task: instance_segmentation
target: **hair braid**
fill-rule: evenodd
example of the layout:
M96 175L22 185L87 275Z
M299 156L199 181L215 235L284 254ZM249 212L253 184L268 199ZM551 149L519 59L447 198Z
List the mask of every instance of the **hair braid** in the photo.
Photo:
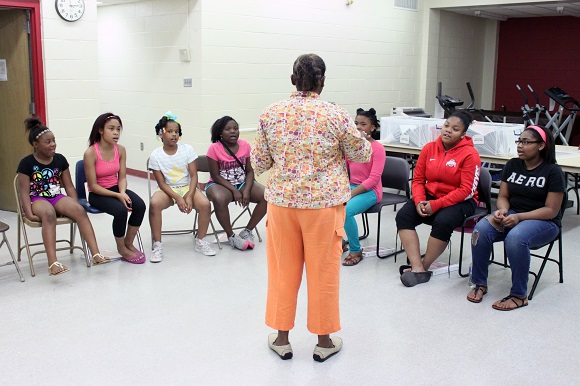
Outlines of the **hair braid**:
M315 91L322 83L325 73L326 67L324 61L317 54L305 54L298 57L294 63L293 68L293 75L296 83L297 91Z

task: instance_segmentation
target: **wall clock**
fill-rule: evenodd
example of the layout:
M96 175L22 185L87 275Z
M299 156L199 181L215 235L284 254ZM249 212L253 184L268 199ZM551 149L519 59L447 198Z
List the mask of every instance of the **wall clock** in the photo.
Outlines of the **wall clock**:
M55 6L57 14L64 20L69 22L73 22L79 20L83 16L85 9L85 5L84 0L55 0Z

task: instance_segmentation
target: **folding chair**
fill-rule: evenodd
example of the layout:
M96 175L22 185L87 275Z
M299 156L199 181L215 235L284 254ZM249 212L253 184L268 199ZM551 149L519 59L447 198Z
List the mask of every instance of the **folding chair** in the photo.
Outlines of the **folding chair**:
M197 228L198 212L194 209L195 212L193 224L192 228L175 230L162 230L161 235L175 235L192 234L197 238ZM151 174L154 170L149 167L149 157L146 162L147 177L148 183L148 190L149 200L152 196L152 192L151 181L152 183ZM215 238L218 245L219 249L222 249L220 241L212 221L210 217L210 222L209 224L213 232L206 234L212 234ZM152 242L152 246L154 242L152 234L151 244Z
M373 213L378 213L377 226L377 238L376 255L380 258L384 258L395 255L395 262L397 253L403 251L403 249L397 250L397 235L395 235L395 252L385 255L380 255L380 241L381 219L381 212L384 206L394 205L396 211L396 204L405 204L410 198L409 178L410 172L410 167L408 162L402 158L386 156L385 165L381 178L383 189L393 189L406 194L404 195L387 192L383 192L383 196L381 202L374 205L366 211L362 213L363 225L363 234L359 239L364 239L368 237L369 233L369 229L368 214Z
M86 189L86 177L83 160L79 160L76 164L75 171L75 188L77 193L79 204L84 208L87 213L96 214L105 213L90 205L87 198Z
M19 275L21 283L22 282L26 281L25 280L21 272L15 257L6 236L6 233L9 229L9 225L3 222L0 222L0 233L2 233L2 240L0 243L0 249L5 243L7 247L12 259L12 261L7 263L1 264L0 267L9 265L14 264Z
M84 160L80 160L76 163L75 172L75 189L77 193L79 204L84 208L87 213L92 214L98 214L105 213L94 207L90 205L87 198L86 187L86 176L84 166ZM137 232L137 238L140 251L144 251L143 243L141 238L140 231ZM83 241L83 246L85 249L87 255L90 255L90 251L88 249L88 245ZM75 225L74 231L76 235L76 223Z
M559 283L563 283L563 258L562 235L562 229L560 228L557 236L550 242L538 247L531 248L531 251L537 251L545 247L547 247L545 254L531 253L531 256L542 259L542 263L538 272L529 271L529 274L534 276L534 281L532 285L532 288L528 296L528 300L532 300L534 294L539 281L546 265L548 261L554 262L558 265L559 273ZM494 260L494 255L493 248L490 263L502 266L505 268L510 268L507 258L507 255L504 244L504 259L503 263ZM558 242L558 254L559 252L558 260L550 258L550 254L556 241ZM562 218L567 206L568 196L565 193L561 207Z
M580 215L580 196L579 192L580 188L580 174L576 173L566 172L565 174L566 180L568 185L567 192L573 191L576 197L576 209L577 215ZM567 207L569 207L568 205L567 203Z
M43 242L35 243L29 243L26 226L33 228L42 228L42 222L38 221L33 221L27 218L23 212L18 183L18 175L16 175L14 179L14 191L17 203L18 233L18 261L20 261L22 250L25 249L27 253L31 272L31 276L35 276L35 272L33 264L33 257L37 255L37 254L46 253L46 250L44 249L31 253L31 247L43 246ZM65 247L57 247L55 251L61 251L68 250L72 254L74 249L78 249L82 251L84 255L87 267L91 266L90 260L84 247L84 240L81 235L81 246L76 246L74 243L74 229L76 222L68 217L62 216L57 216L56 225L61 225L70 224L70 240L60 239L62 240L56 240L56 244L63 243L69 244ZM22 246L21 236L24 238L24 245Z
M462 273L462 261L464 245L464 238L466 229L472 229L475 223L490 214L491 214L491 192L492 180L490 172L485 168L481 168L480 171L479 181L477 190L478 190L479 203L485 205L484 207L480 206L477 206L473 215L465 218L461 227L461 233L460 250L458 272L461 277L465 277L469 276L469 273ZM467 226L471 224L471 227Z
M209 166L206 155L202 155L197 158L197 166L198 172L202 172L209 173ZM244 208L240 214L234 219L231 225L233 230L242 229L245 227L235 227L235 223L240 219L243 214L247 212L251 218L252 212L248 206ZM262 242L262 239L256 226L255 231L259 241ZM215 212L212 210L212 214ZM215 235L215 229L214 232ZM221 245L220 248L221 250Z

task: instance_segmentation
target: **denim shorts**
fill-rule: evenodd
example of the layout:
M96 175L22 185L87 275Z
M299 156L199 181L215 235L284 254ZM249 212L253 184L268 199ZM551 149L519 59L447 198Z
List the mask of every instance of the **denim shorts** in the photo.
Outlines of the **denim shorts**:
M213 185L218 183L212 181L208 181L206 185L204 191L207 191L208 188ZM237 190L241 190L242 188L245 184L245 182L240 183L242 184L234 184Z

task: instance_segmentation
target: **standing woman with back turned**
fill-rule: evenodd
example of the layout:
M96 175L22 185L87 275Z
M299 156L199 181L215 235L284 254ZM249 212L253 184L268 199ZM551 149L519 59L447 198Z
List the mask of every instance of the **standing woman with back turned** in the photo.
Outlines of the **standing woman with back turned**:
M297 90L288 99L270 105L261 115L251 158L257 175L271 168L264 196L268 202L267 223L268 290L266 316L266 324L279 331L268 337L268 346L283 359L291 359L293 354L288 338L289 332L294 326L297 298L305 264L308 284L308 330L319 336L313 355L314 360L323 362L342 348L342 339L328 335L340 330L339 307L339 278L342 249L341 242L344 235L345 204L351 196L345 158L357 162L369 162L371 155L371 144L362 137L346 110L328 102L322 101L319 95L324 88L326 63L314 53L299 56L294 63L291 81Z

